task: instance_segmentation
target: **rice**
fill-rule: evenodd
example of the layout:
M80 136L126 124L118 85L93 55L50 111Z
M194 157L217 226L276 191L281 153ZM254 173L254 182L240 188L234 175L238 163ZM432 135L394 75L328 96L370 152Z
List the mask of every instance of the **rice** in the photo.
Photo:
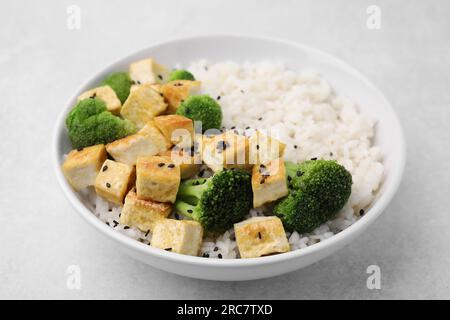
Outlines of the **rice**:
M337 95L326 80L316 72L306 70L300 73L289 70L282 64L265 61L257 63L244 63L224 62L211 64L204 60L192 63L188 68L202 84L202 92L218 98L224 114L223 126L228 129L233 127L241 129L266 131L270 128L270 132L287 145L284 158L289 161L300 162L314 158L336 160L352 174L353 180L352 193L347 204L334 219L323 224L308 234L286 233L292 250L301 249L329 238L353 224L374 200L383 178L383 169L381 149L371 144L375 129L375 120L360 113L357 107L351 100ZM127 228L119 224L120 207L115 207L97 196L91 189L82 196L89 202L96 216L116 230L142 242L149 244L152 234L142 232L135 228ZM215 239L207 237L202 244L200 257L232 259L240 257L232 228ZM248 217L270 215L271 210L270 206L250 210ZM205 177L212 174L206 170ZM172 218L183 219L173 214Z

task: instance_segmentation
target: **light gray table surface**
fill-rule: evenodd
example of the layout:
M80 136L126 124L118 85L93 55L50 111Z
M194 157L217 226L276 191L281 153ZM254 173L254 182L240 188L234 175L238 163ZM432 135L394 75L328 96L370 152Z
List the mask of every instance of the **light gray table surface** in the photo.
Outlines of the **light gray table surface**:
M30 298L195 299L257 298L266 299L337 299L450 298L450 190L449 186L450 168L449 132L450 108L450 1L242 1L29 1L4 1L0 6L0 199L0 298ZM403 182L395 198L383 216L352 244L335 254L307 268L275 278L257 281L226 283L190 279L160 271L132 259L110 246L100 234L90 227L79 217L63 195L56 181L51 162L50 142L57 115L73 91L94 72L122 56L153 43L171 38L208 33L229 33L262 35L294 40L326 51L348 62L366 75L384 92L395 108L403 125L408 145L407 165ZM366 26L367 6L377 4L381 10L381 30L369 30ZM82 275L81 290L68 290L66 270L69 265L79 265ZM368 290L366 268L373 264L381 267L381 290ZM67 6L77 4L81 10L81 30L67 29Z

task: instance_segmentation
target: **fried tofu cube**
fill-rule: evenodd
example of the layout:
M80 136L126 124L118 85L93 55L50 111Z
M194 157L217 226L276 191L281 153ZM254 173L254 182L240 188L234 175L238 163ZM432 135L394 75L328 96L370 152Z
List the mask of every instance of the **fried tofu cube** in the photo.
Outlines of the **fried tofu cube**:
M182 254L197 256L200 250L203 236L203 228L197 221L181 220L167 219L160 222L155 225L151 241L151 246L165 250Z
M234 226L236 241L240 254L241 258L254 258L272 254L288 252L290 248L286 234L281 221L278 217L271 216L269 217L254 217L244 221L235 224Z
M108 159L103 164L97 176L94 184L96 193L98 195L115 204L122 205L124 197L134 184L135 180L135 168L129 165L113 161Z
M137 175L136 184L137 194L140 199L149 200L160 202L170 202L174 204L180 182L180 167L173 162L170 157L156 156L148 156L144 157L138 157L136 167Z
M78 101L90 98L98 98L105 102L107 110L115 114L119 114L122 106L121 102L117 96L114 90L109 86L105 85L106 86L101 86L87 91L83 93L78 97Z
M134 122L139 129L140 129L156 116L162 114L166 110L167 106L162 96L149 84L145 84L130 92L129 96L123 105L120 113L124 118Z
M131 165L136 165L137 158L141 156L149 156L156 155L162 152L169 150L171 144L157 128L151 123L150 122L137 133L115 141L106 145L106 149L111 156L117 161L123 163Z
M134 188L129 192L125 198L125 202L121 213L119 222L124 225L133 226L145 232L149 230L153 232L155 224L165 219L171 212L173 206L169 203L163 203L140 199L138 198Z
M255 208L259 207L266 203L275 201L287 195L288 191L286 177L286 171L284 162L280 157L265 164L255 165L252 170L252 176L253 204Z
M89 186L93 186L98 173L107 156L105 147L102 143L101 145L90 146L80 150L72 150L67 156L62 166L62 170L70 185L77 191L85 188Z
M193 176L199 172L202 164L201 156L200 153L195 153L189 147L189 151L185 151L181 148L174 147L173 149L164 152L159 154L162 156L170 157L172 161L180 167L180 176L182 180L187 179Z
M275 159L279 158L283 156L286 145L280 141L263 133L257 130L249 139L249 153L250 163L255 164L263 164Z
M189 97L189 96L198 92L200 87L201 82L197 81L183 80L175 80L162 85L159 90L163 95L168 104L168 107L166 111L167 114L174 114L178 108L181 103Z
M168 79L169 70L163 65L157 63L154 59L148 58L150 59L144 59L130 64L129 72L131 80L136 84L147 84L162 83Z
M174 145L178 145L181 147L185 147L193 145L194 132L193 121L190 119L180 115L164 115L162 116L158 116L153 119L155 125L163 134L167 140L171 141Z
M231 131L226 132L210 138L206 137L203 140L202 158L206 165L216 172L226 168L237 168L245 170L250 170L252 166L249 162L248 149L248 139L244 136L235 134Z

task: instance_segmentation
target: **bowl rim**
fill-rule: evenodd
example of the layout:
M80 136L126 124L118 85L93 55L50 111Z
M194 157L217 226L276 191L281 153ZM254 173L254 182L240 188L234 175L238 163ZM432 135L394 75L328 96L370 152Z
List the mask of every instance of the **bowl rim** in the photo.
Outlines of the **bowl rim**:
M210 267L247 267L271 264L297 259L301 257L311 255L332 246L337 246L353 234L363 230L375 220L386 208L394 196L401 182L406 162L406 145L402 127L392 106L381 91L373 84L359 71L342 60L328 53L310 46L302 44L289 40L263 36L218 33L220 34L212 34L173 38L169 40L155 42L139 50L133 52L113 61L95 73L80 85L65 103L64 107L58 115L52 135L52 160L57 179L65 196L80 215L92 226L100 232L127 247L146 255L151 255L155 258L164 259L173 262L183 263L195 266ZM153 48L178 42L198 40L212 40L217 38L259 40L294 47L300 50L304 50L321 56L336 64L345 71L351 73L377 93L390 110L394 122L397 128L397 137L400 145L398 158L399 168L389 174L393 175L391 184L387 185L382 195L373 203L371 208L357 221L345 229L329 238L308 247L276 255L247 259L209 259L198 256L190 256L161 250L142 243L112 229L95 216L78 198L62 173L60 161L63 155L60 149L60 144L65 128L65 117L72 106L71 103L86 85L96 79L100 73L104 73L113 66L136 55L140 55Z

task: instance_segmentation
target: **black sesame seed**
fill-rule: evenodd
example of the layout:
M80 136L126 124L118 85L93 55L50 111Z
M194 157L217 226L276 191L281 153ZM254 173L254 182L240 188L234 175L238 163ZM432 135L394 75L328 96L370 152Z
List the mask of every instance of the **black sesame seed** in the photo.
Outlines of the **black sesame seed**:
M258 120L260 121L264 118L261 117L259 117Z
M108 166L106 165L102 168L102 172L106 171L107 169L108 171Z
M111 184L107 182L106 185L107 188L111 188Z
M220 252L218 255L219 260L220 259L222 259L222 254Z
M136 83L136 81L132 80L131 83L133 85L137 84Z
M209 254L207 253L203 253L202 257L203 256L205 258L209 258Z
M115 227L119 224L116 220L113 220L114 226Z
M167 249L163 249L166 251L172 251L172 248L165 248Z
M360 209L359 214L360 212L360 216L363 216L365 214L365 210L364 209Z
M166 163L158 163L158 167L163 167L165 164Z
M137 81L137 84L140 85L142 83L139 81Z
M173 168L176 166L174 164L170 164L169 163L168 168Z
M330 152L329 156L330 154L330 157L333 157L333 152Z
M150 229L146 231L145 236L146 237L147 237L150 231Z
M160 80L164 80L163 79L162 75L158 75L158 77Z
M82 147L78 148L77 149L78 153L79 152L84 150L84 148Z
M213 251L215 251L215 252L219 250L220 249L216 246L217 247L214 247Z
M245 128L247 130L251 128L252 127L248 126Z
M163 93L160 93L160 96L163 97L164 97Z
M226 141L220 140L222 141L218 141L217 144L216 149L219 150L225 150L228 146L229 148L229 143Z
M294 145L294 149L297 149L299 147L296 145Z
M256 145L256 149L259 150L260 148L260 146L258 145Z
M221 98L220 94L218 97L217 95L217 100L220 100Z
M233 126L230 128L232 130L236 128L237 127Z
M258 238L261 239L262 239L262 237L261 232L258 232Z
M310 159L312 160L313 161L314 161L318 159L319 158L315 157Z
M189 209L186 211L189 213L193 213L193 210Z
M124 226L125 231L126 230L131 228L128 226Z
M106 222L106 225L110 226L110 223L108 222Z

